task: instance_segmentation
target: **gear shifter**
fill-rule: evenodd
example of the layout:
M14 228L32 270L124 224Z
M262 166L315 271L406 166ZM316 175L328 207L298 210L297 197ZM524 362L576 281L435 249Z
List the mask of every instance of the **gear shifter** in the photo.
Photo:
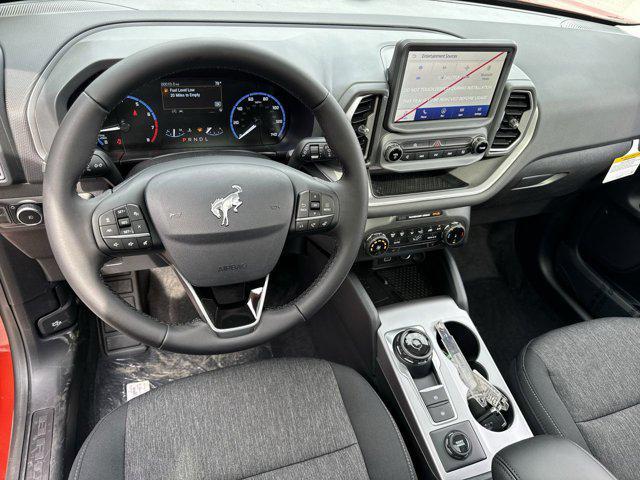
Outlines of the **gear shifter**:
M413 328L408 328L395 336L393 343L393 348L397 357L409 370L414 377L421 377L425 376L430 372L432 364L432 349L431 344L427 336L420 330Z

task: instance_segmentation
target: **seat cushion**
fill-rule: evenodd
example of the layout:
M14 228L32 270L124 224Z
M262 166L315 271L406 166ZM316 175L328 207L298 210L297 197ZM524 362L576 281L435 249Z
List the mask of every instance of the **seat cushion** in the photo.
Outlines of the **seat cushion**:
M101 420L85 442L75 462L70 476L72 480L90 480L225 479L326 479L413 479L415 474L402 439L392 418L379 398L367 382L351 369L315 359L278 359L223 369L180 380L152 391L127 403Z
M640 318L609 318L580 323L548 333L531 342L514 362L515 392L534 432L558 435L572 440L588 450L620 479L637 479L640 468L640 457L637 446L640 433Z

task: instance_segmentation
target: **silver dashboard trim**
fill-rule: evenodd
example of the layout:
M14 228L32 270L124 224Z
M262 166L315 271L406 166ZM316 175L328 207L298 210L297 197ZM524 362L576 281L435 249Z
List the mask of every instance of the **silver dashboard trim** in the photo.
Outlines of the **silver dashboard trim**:
M494 185L507 171L516 161L524 151L532 139L536 129L538 118L538 108L535 106L524 136L514 149L485 181L478 185L473 187L469 187L416 194L412 194L383 197L377 197L373 194L371 182L369 177L369 207L376 207L391 206L424 201L443 200L455 198L466 197L482 194Z

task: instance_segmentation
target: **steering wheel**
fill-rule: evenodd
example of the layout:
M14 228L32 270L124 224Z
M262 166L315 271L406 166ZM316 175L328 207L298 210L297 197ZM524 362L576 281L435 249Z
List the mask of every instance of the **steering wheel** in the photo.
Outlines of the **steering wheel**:
M166 43L135 53L112 66L91 83L76 100L62 122L49 153L44 177L43 198L48 238L59 267L78 297L107 324L147 345L176 352L206 354L230 352L261 344L312 316L331 298L348 274L360 247L367 215L368 195L367 176L361 149L345 113L325 87L294 64L273 53L242 43L205 39L193 39ZM94 150L98 133L108 113L134 89L155 79L196 66L248 71L282 86L313 112L328 143L342 163L343 175L338 182L327 182L256 154L201 152L178 155L175 159L148 167L113 188L91 199L82 199L75 188ZM166 325L130 306L106 286L99 272L106 261L116 256L137 254L146 248L161 253L179 275L201 319L184 325ZM286 305L271 309L263 309L269 273L274 269L288 237L322 232L334 238L335 249L321 274L306 291ZM246 304L235 301L229 310L220 299L231 291L238 292L238 285L245 285ZM138 229L123 236L116 226L120 218L127 218ZM251 314L250 321L239 322L237 318ZM203 293L217 290L222 296Z

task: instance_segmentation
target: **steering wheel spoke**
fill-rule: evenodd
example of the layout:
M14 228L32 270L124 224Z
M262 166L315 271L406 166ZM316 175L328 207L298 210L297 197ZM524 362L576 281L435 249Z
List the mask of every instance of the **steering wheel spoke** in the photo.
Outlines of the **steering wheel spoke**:
M218 337L225 338L235 337L247 334L255 330L261 319L264 307L269 281L269 275L260 280L219 287L194 287L174 265L174 270L184 287L187 295L199 316L211 329Z

